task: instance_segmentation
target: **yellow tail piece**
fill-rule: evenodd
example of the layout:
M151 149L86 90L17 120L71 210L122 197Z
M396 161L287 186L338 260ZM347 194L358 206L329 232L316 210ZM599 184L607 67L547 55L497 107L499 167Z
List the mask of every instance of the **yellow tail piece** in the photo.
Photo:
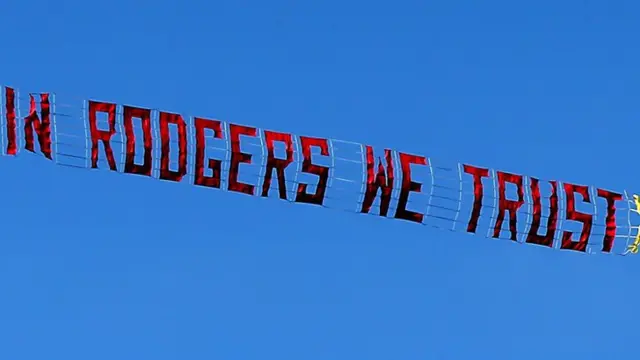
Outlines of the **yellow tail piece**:
M640 248L640 227L633 243L629 245L627 249L627 253L637 254L639 252ZM640 214L640 196L635 194L634 193L633 197L636 208L637 209L631 209L631 211L633 211L639 214Z
M640 246L640 233L639 233L633 243L630 245L629 246L627 250L627 253L637 254L639 250Z

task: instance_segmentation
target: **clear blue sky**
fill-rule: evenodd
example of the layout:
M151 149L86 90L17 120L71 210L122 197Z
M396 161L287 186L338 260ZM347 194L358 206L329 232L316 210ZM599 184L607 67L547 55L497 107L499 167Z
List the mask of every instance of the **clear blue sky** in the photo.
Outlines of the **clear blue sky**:
M27 156L15 159L1 158L0 313L0 359L38 359L281 359L635 359L638 259L576 254L523 246L368 217L125 176L60 167ZM0 15L2 35L0 82L29 90L47 90L213 116L226 120L299 133L366 142L427 155L443 161L462 161L542 177L638 191L636 161L640 87L639 4L634 1L539 1L533 4L511 1L316 1L114 1L104 2L4 1ZM321 225L322 232L304 232L311 225ZM237 219L240 211L252 214L245 222Z

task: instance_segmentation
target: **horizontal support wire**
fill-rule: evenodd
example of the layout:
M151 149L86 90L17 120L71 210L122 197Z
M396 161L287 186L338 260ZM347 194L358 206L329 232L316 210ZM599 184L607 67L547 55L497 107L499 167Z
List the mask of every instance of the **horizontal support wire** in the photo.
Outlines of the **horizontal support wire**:
M450 201L457 204L461 202L459 198L452 197L434 194L412 192L411 196L415 200L409 199L407 203L422 203L422 201L416 201L415 198L425 197L426 198L435 198ZM361 180L349 179L336 176L332 179L342 182L355 183L361 184ZM57 153L58 156L78 158L79 159L86 159L86 157L73 154L63 153ZM432 204L431 207L452 211L458 211L458 207L450 208L445 206ZM396 193L402 189L394 185L393 189L395 193L389 198L392 200L399 200L399 195ZM241 170L240 173L244 175L249 175L253 177L260 175L258 179L263 179L264 175ZM459 191L459 189L448 188L464 195L473 195L473 191ZM497 207L494 204L483 204L482 208L492 209ZM484 194L483 198L491 200L499 198L488 194ZM519 210L517 214L533 215L533 213L525 210ZM259 165L255 163L249 164L242 163L241 166L255 167ZM284 182L288 184L295 184L297 181L285 179ZM115 161L119 168L124 166L124 161ZM186 174L191 175L195 174L193 169L188 168ZM223 164L229 164L230 160L218 159ZM177 166L178 163L170 160L169 165ZM339 167L336 166L325 166L331 170ZM156 167L152 166L152 170L160 170L160 167ZM541 196L541 199L549 200L549 197ZM541 213L541 217L545 219L549 217ZM619 210L623 210L628 209L625 207L618 207ZM275 172L271 179L277 179ZM366 194L366 191L361 191L357 194ZM154 165L158 164L160 160L155 160ZM316 176L312 174L307 174L307 176ZM564 210L560 206L557 210ZM106 162L106 160L101 160L101 162ZM223 171L222 173L227 173Z
M458 210L457 206L455 207L448 207L432 204L431 207L447 211L451 213L451 217L431 214L428 217L448 220L462 224L466 224L469 220L456 220L455 214ZM263 182L266 177L264 173L245 170L239 170L242 174L254 180L250 185L254 185L257 189L261 189ZM366 193L358 189L356 191L336 185L337 186L326 187L332 189L334 193L340 194L342 193L351 194L350 198L355 198ZM285 179L283 182L287 185L286 193L291 194L297 193L289 185L295 186L300 183L294 180ZM274 172L271 181L271 185L270 192L276 192L279 180ZM333 200L345 200L345 196L335 196L327 194L324 199ZM422 205L424 202L409 198L406 205ZM497 207L492 204L485 204L482 209L492 210ZM605 224L593 223L592 228L606 228ZM229 169L224 169L220 171L222 177L226 177L229 173ZM532 215L532 213L522 210L517 212L520 215ZM549 216L541 213L540 220L547 220ZM379 209L380 205L375 203L371 205L371 209ZM605 233L592 233L591 236L603 236ZM398 196L392 196L390 200L399 200ZM624 224L617 227L621 229L628 227ZM542 222L541 229L547 228ZM530 225L532 221L526 221L525 224ZM315 183L309 185L317 186ZM229 163L223 160L222 163ZM85 168L78 166L74 166L80 168ZM61 165L66 166L63 162ZM123 165L121 162L119 165ZM238 180L242 182L246 181Z

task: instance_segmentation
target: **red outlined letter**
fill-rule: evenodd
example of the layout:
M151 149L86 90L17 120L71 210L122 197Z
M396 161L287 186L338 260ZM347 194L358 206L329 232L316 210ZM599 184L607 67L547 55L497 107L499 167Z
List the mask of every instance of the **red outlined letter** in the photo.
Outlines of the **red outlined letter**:
M239 182L238 177L239 165L242 163L249 164L251 163L252 155L241 151L240 142L240 135L250 136L254 137L258 134L256 128L240 125L230 124L229 126L231 146L231 153L228 190L251 195L254 195L254 185Z
M509 210L509 226L511 234L510 240L517 241L517 211L524 203L524 198L523 179L521 175L513 174L497 171L499 196L499 208L494 229L494 239L499 237L503 221L505 216L505 212ZM518 200L506 200L506 182L516 184L517 188Z
M273 171L275 168L278 179L279 195L281 199L287 200L287 195L285 175L285 169L293 160L293 147L292 136L289 134L270 131L265 130L264 133L268 154L265 176L263 184L262 196L267 197L271 183L271 179ZM274 150L274 141L284 142L286 153L286 159L279 159L275 157Z
M9 87L5 87L5 101L7 128L7 155L15 155L17 152L17 132L15 104L15 90Z
M24 118L25 144L25 149L35 153L34 144L34 127L37 136L41 151L47 159L52 159L51 150L50 110L49 95L48 93L40 94L41 121L38 115L36 103L34 96L30 93L30 106L29 115Z
M550 181L552 188L552 193L549 199L550 204L549 211L549 216L547 224L547 233L543 236L537 234L540 226L542 210L541 205L541 197L539 185L539 180L536 178L530 178L531 183L530 185L533 203L532 222L526 242L529 243L552 247L555 236L558 216L558 206L557 183L556 181Z
M187 143L186 124L182 116L178 114L164 112L160 112L159 118L161 141L161 158L160 179L178 182L180 182L187 172ZM176 171L169 170L170 152L170 139L169 124L176 124L178 132L178 143L179 147L178 166L178 170Z
M410 164L426 165L428 164L426 158L422 156L405 154L406 153L399 153L400 162L403 175L401 191L399 196L399 200L395 215L395 219L401 219L421 223L423 219L424 215L413 211L406 210L409 194L409 192L421 192L421 184L411 180L411 171Z
M614 243L616 232L616 211L615 202L623 199L622 194L617 193L601 189L597 189L597 196L607 199L607 201L606 231L604 236L603 243L602 252L611 252Z
M579 241L572 241L571 237L573 233L569 231L564 231L561 245L561 249L566 249L585 252L592 226L593 216L576 211L575 204L575 192L583 196L585 202L590 203L589 188L586 186L564 183L564 188L566 196L567 210L566 219L583 223L583 227Z
M204 176L204 167L206 151L205 129L213 130L214 134L214 138L223 139L223 135L221 121L194 117L194 123L196 134L195 176L194 181L195 185L217 188L221 188L221 160L215 159L208 159L208 168L212 170L212 176Z
M366 190L362 206L361 213L368 213L380 188L381 192L379 216L387 216L393 188L394 176L394 169L392 153L390 149L385 149L385 157L387 165L386 173L381 159L379 159L377 174L374 174L374 170L375 162L373 148L370 146L366 146L367 166L367 177Z
M129 106L123 106L123 117L126 140L126 152L125 173L137 174L147 176L151 176L152 166L152 139L150 118L151 116L151 109L138 108ZM135 147L136 143L135 134L133 128L133 118L139 118L142 124L144 143L144 150L143 165L134 164L135 158Z
M103 142L104 147L108 163L112 171L117 171L117 168L113 152L110 143L111 138L116 132L115 128L116 116L116 104L101 102L89 101L89 120L92 145L91 155L92 163L92 168L97 168L99 146L98 145L99 140ZM99 130L97 126L97 113L100 112L107 113L108 117L109 130Z
M489 177L489 170L485 168L481 168L470 165L463 165L465 173L471 174L473 176L474 184L474 202L471 216L467 228L467 232L475 233L476 231L478 222L481 212L483 197L483 189L482 177Z
M327 139L301 136L299 137L303 156L302 172L317 175L319 178L315 194L308 194L307 191L308 184L299 184L295 201L298 202L319 205L323 205L329 173L329 167L312 164L311 153L311 146L319 147L323 156L330 156Z

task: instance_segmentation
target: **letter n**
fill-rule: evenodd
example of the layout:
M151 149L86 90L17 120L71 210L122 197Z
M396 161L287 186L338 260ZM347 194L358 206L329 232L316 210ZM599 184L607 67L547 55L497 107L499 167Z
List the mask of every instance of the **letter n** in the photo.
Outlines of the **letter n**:
M37 136L41 151L47 159L52 159L51 150L51 137L50 110L49 93L42 93L40 96L40 118L38 115L36 101L32 93L30 96L30 108L29 113L24 119L25 143L25 149L35 153L34 144L34 128Z

